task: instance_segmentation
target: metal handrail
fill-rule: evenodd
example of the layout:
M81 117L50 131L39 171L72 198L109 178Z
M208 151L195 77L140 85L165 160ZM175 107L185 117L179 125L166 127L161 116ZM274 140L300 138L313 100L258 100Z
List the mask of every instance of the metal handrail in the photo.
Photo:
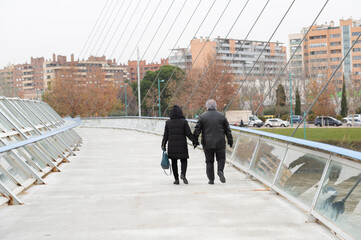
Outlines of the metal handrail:
M56 135L60 133L78 126L81 124L81 121L78 117L77 119L73 119L75 122L73 124L59 128L50 132L45 133L42 135L36 136L26 140L17 142L3 147L0 147L0 153L10 151L17 148L22 147L29 144L40 141L49 137Z

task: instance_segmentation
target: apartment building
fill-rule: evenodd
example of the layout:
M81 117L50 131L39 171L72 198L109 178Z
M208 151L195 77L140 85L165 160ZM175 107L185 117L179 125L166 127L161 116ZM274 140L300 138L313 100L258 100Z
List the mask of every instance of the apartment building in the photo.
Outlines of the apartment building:
M15 92L13 77L13 72L14 66L9 66L2 69L0 71L0 96L13 96Z
M30 63L18 64L13 66L13 79L14 89L13 96L18 96L24 98L35 99L39 99L41 92L44 88L44 57L35 58L31 57Z
M192 54L190 50L191 49L181 48L176 48L178 49L173 49L169 57L169 64L178 66L182 69L185 70L190 68L192 64Z
M115 87L123 85L125 80L128 80L128 74L127 67L122 65L117 65L115 60L107 60L105 56L99 57L90 56L87 60L74 60L74 56L72 53L70 61L67 61L67 57L53 54L53 59L45 62L45 81L46 89L50 84L53 79L70 78L65 74L75 74L72 76L77 84L83 85L92 84L98 84L100 79L100 78L104 80L101 84L110 84Z
M74 60L74 56L72 53L70 61L68 61L66 56L56 55L54 53L52 59L46 60L42 57L36 58L31 58L30 63L20 64L13 65L0 70L0 94L9 97L19 97L33 99L41 99L42 92L50 87L53 80L67 77L71 74L77 84L83 85L90 84L97 84L100 78L104 79L103 83L110 84L115 87L123 85L125 80L128 80L128 67L123 65L116 64L115 60L108 60L104 57L90 57L86 60Z
M172 51L170 63L185 69L190 66L193 68L206 68L210 60L217 53L218 59L222 60L226 65L230 64L230 70L234 75L236 81L241 81L249 74L248 80L268 78L273 78L280 73L286 62L286 48L282 43L276 42L271 42L268 44L264 41L226 39L218 37L218 38L212 40L208 40L202 37L198 39L196 38L191 40L191 47L189 51L191 56L187 53L187 57L182 63L178 63L173 59L179 59L180 52L183 51L182 56L186 50L184 49L173 49ZM263 49L265 49L263 53L260 57L257 63L256 62ZM192 61L190 65L190 57Z
M161 66L169 64L168 63L168 59L164 59L162 58L159 64L158 62L155 63L149 63L147 64L145 60L143 60L139 61L139 67L140 79L143 79L147 71L158 71ZM128 61L128 65L127 65L129 76L129 78L130 82L137 81L137 61Z
M331 76L354 42L359 34L361 34L361 20L347 19L349 20L340 20L339 26L336 26L332 20L329 24L316 25L312 26L310 31L302 45L295 56L291 61L290 71L300 77L323 78L330 78ZM359 40L336 73L333 79L339 88L341 88L342 80L343 73L348 84L352 80L361 83L361 41ZM289 35L290 43L290 56L296 49L296 43L298 44L305 35L307 28L303 28L300 34L293 34ZM299 72L302 68L302 73ZM300 58L302 55L302 61Z

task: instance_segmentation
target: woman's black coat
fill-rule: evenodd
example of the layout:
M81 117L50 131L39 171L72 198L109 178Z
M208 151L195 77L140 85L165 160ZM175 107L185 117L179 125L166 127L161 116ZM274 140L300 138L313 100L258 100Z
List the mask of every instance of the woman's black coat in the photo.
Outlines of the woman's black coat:
M176 105L171 109L170 119L166 121L162 143L162 148L166 148L165 147L168 141L168 157L172 159L185 159L189 158L186 137L188 137L191 141L195 141L192 133L187 122L184 117L181 108Z

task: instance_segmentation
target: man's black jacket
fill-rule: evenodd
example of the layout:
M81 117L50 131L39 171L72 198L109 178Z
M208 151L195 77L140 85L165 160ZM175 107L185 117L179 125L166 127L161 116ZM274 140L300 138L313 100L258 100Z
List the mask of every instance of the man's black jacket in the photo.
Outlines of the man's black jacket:
M203 149L220 149L225 148L226 143L225 140L225 135L229 145L233 145L233 140L229 124L225 116L221 113L215 110L209 110L202 114L199 118L194 131L194 134L197 139L202 132L202 139L201 144L202 142Z

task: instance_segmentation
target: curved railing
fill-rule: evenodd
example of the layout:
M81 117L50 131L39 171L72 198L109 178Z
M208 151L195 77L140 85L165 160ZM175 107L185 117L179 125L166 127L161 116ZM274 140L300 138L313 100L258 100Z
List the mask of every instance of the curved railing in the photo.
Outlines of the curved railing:
M14 204L21 204L22 202L17 196L20 192L34 184L45 184L43 178L52 171L59 171L58 164L68 161L69 156L74 155L74 151L81 142L81 137L72 129L81 123L80 119L61 118L48 104L38 101L24 100L17 98L10 98L0 97L0 205L7 203Z
M309 213L308 221L317 219L345 239L361 239L361 153L354 151L326 144L274 134L257 130L235 127L231 126L235 145L231 148L227 147L228 162L260 181L274 191L282 195L302 208ZM125 117L121 118L107 118L83 119L82 127L93 127L131 129L161 135L163 134L166 118L144 118ZM195 126L196 120L188 120L192 130Z

